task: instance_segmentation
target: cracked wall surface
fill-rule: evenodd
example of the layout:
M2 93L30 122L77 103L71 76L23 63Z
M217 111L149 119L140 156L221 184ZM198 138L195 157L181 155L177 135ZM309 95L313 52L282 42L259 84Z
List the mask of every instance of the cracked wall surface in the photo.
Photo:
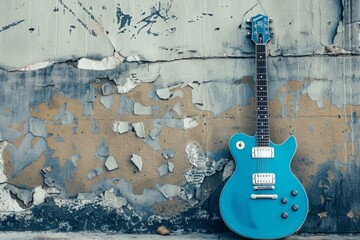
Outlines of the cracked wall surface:
M304 185L309 196L310 210L301 232L360 232L360 190L360 119L360 2L353 0L326 0L287 1L287 5L278 0L262 1L189 1L167 0L96 2L80 0L26 1L13 0L0 2L1 9L6 9L0 20L0 200L1 230L110 231L135 232L153 232L159 225L165 225L174 231L197 232L221 232L228 231L221 219L217 201L223 185L235 168L228 146L231 135L238 132L254 135L254 46L246 36L245 20L259 13L272 16L275 35L268 45L269 55L268 62L271 139L276 143L282 143L291 133L297 137L298 148L291 167Z

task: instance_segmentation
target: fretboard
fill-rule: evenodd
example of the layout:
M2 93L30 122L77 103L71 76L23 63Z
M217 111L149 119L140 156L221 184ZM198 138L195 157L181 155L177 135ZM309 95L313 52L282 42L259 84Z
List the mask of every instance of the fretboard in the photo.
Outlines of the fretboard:
M269 146L270 134L269 125L269 121L268 92L267 68L266 59L266 44L257 44L256 47L256 85L255 83L256 89L256 120L257 124L256 131L256 136L257 146Z

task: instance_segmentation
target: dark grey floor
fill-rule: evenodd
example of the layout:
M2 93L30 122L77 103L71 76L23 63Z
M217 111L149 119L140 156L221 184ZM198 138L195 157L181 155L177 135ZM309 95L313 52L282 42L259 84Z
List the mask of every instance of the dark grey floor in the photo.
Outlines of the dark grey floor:
M89 233L85 232L75 233L63 233L41 232L0 232L0 240L68 240L90 240L88 239L101 240L105 239L108 240L116 240L120 239L129 240L145 239L154 240L162 239L167 240L182 240L186 239L193 240L236 240L240 238L232 234L184 234L174 233L168 236L162 236L154 234L143 234L139 235L131 234L125 234L97 233ZM325 234L323 235L293 235L285 239L288 240L333 240L360 240L360 235L339 235Z

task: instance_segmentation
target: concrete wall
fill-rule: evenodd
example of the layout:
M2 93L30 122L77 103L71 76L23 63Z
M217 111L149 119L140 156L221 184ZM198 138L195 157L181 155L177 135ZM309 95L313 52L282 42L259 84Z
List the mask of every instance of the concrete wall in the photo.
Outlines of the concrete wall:
M0 23L0 182L0 194L1 230L112 231L151 232L161 224L171 229L192 232L219 232L228 231L221 220L218 208L218 197L224 182L234 170L234 163L228 149L229 137L236 132L254 134L254 45L246 38L245 19L260 13L272 16L275 35L268 45L269 55L268 61L270 82L271 138L275 143L282 143L291 133L296 136L299 146L291 167L306 188L310 203L310 212L301 232L360 232L360 143L359 139L360 123L360 2L353 0L326 0L285 1L276 0L260 1L212 0L204 1L176 0L118 1L52 0L24 1L0 1L2 12Z

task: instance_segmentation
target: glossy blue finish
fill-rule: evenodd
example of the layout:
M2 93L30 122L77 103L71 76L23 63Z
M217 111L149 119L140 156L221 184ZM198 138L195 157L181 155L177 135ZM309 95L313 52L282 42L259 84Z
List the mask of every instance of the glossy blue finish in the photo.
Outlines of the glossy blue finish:
M251 38L254 43L257 44L266 44L269 40L270 39L269 24L268 16L267 16L259 14L251 18L252 30ZM260 37L261 35L261 39Z
M251 151L256 145L256 137L239 133L232 136L230 143L230 151L235 160L236 168L234 173L227 182L222 191L220 198L220 209L221 215L224 221L229 228L236 233L247 238L262 239L273 239L282 238L292 234L300 228L306 218L308 210L308 201L306 193L299 180L295 177L290 168L290 164L293 156L296 150L296 140L294 136L290 136L283 144L279 145L270 142L270 146L274 148L274 159L253 159ZM257 191L253 190L252 173L273 173L276 175L275 190L265 190ZM250 198L250 194L277 194L279 198L275 200L269 199L258 199L254 200ZM244 149L239 150L236 146L237 141L243 141L245 145ZM298 205L298 211L292 210L292 205ZM281 202L281 198L287 198L287 204ZM297 195L293 196L291 192L297 189ZM284 212L288 214L287 218L281 217Z

